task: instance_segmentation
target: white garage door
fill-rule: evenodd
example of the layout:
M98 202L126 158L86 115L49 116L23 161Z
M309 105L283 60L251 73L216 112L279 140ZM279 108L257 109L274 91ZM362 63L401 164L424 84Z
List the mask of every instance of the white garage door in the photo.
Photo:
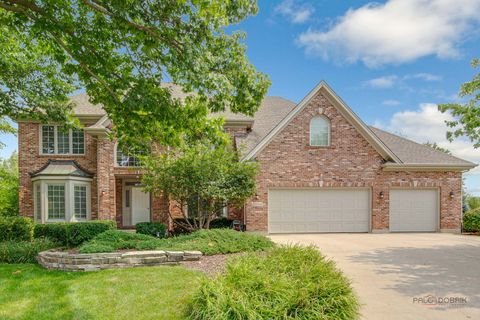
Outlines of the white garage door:
M390 231L418 231L437 231L438 203L438 193L437 189L421 190L405 189L407 190L390 190Z
M269 190L268 205L268 211L269 233L304 233L327 232L369 232L370 202L370 195L369 190L363 189L353 189L349 190L343 189L277 189L273 190Z

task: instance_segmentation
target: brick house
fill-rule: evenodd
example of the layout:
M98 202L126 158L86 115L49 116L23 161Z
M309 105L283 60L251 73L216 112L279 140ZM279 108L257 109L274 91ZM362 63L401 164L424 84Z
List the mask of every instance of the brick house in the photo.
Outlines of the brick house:
M462 208L462 172L474 168L474 164L375 128L367 127L323 80L298 104L279 97L266 97L254 118L225 112L225 130L231 134L236 146L242 151L243 159L254 159L261 165L257 179L257 194L242 208L225 208L225 214L244 222L248 230L267 231L273 233L332 232L441 231L456 232L460 231ZM93 219L115 219L119 227L131 227L142 221L168 221L168 212L174 209L166 194L151 195L143 191L140 183L142 172L137 159L121 152L107 136L111 124L101 106L91 104L85 94L72 96L76 114L85 128L64 133L54 125L19 120L20 213L42 223L54 221L81 221ZM175 85L167 85L179 99L185 94Z

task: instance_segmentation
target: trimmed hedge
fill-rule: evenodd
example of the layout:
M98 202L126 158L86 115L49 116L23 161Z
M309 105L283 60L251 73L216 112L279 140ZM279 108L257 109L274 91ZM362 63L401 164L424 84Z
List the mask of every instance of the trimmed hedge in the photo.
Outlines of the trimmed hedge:
M476 208L478 209L471 210L467 212L463 215L463 231L468 232L480 232L480 208Z
M109 220L98 220L96 221L65 223L55 223L39 224L35 225L34 236L36 238L47 238L59 243L63 246L70 247L74 247L92 239L99 234L108 230L112 230L116 229L116 222Z
M18 241L31 241L33 237L34 224L32 219L25 217L0 217L0 241L11 241L9 240Z
M265 254L247 254L228 261L225 273L218 276L214 279L204 278L189 304L187 318L196 320L225 319L275 319L348 320L359 319L359 304L348 279L335 266L334 262L326 259L313 247L286 246L272 249Z
M136 232L140 234L144 234L152 236L159 238L164 238L166 235L166 225L161 223L155 222L140 222L142 223L137 223L135 226Z
M48 239L35 239L32 241L10 241L0 242L0 263L36 263L36 257L39 252L51 249L59 246L58 244Z

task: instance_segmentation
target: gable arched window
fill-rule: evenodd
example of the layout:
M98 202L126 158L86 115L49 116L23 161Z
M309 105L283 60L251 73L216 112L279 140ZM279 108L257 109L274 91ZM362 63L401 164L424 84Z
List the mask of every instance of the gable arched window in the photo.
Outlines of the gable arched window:
M330 146L330 120L323 116L318 116L311 119L310 124L310 146Z

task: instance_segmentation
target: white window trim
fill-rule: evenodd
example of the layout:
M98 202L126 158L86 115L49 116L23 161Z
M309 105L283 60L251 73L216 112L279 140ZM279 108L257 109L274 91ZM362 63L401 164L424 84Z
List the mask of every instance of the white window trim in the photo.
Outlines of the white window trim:
M117 154L118 146L118 142L116 142L114 146L114 167L117 168L135 168L139 169L144 167L142 166L123 166L118 163Z
M322 115L317 115L319 116L315 116L310 119L309 128L309 146L316 147L327 147L331 146L331 123L330 119ZM312 144L312 121L317 118L322 118L326 121L328 125L327 138L327 144L325 145L320 145Z
M40 184L41 200L41 223L62 222L79 222L91 220L91 179L78 177L66 176L50 176L46 177L36 177L32 179L35 192L35 186ZM48 219L48 185L65 185L65 219ZM87 201L86 205L87 209L87 219L80 219L76 218L74 212L75 208L74 197L74 186L77 185L86 186L86 195ZM35 195L34 199L35 211L37 210L37 199Z
M84 144L83 153L73 153L73 136L72 129L69 129L69 152L67 153L58 153L58 125L50 124L40 124L39 127L39 153L40 155L59 156L84 156L85 154L86 146L85 141L85 133L83 129L82 130L83 134L83 138ZM45 126L53 126L54 128L54 153L44 153L43 150L43 132L42 128Z

